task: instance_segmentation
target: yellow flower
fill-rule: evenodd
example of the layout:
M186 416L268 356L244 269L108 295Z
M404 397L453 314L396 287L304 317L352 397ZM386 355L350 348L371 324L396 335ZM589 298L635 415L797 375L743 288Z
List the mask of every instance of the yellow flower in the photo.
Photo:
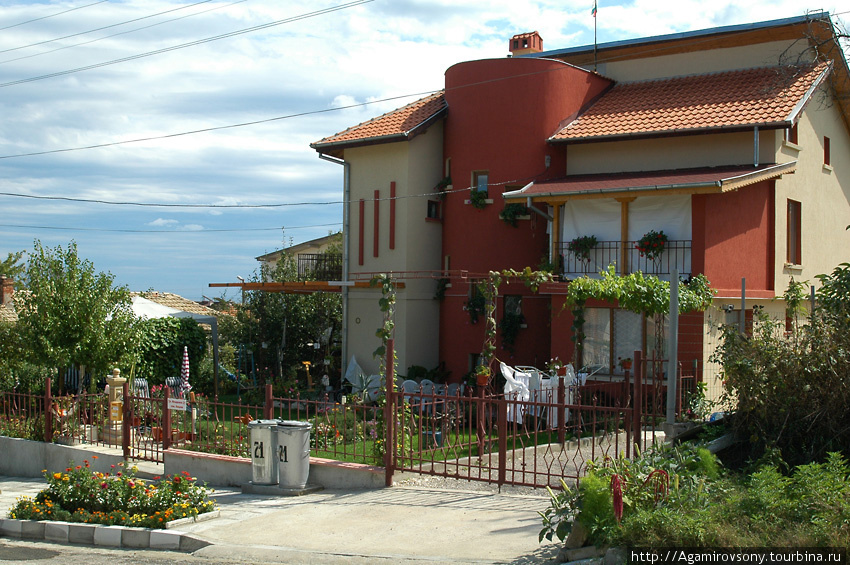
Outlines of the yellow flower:
M60 479L62 476L62 474L57 472L56 471L53 475L53 478L56 479Z

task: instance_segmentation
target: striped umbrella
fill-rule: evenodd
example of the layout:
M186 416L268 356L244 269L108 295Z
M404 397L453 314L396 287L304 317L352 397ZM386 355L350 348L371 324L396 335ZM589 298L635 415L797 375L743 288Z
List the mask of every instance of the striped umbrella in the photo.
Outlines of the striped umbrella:
M183 359L181 369L181 396L189 392L192 388L189 382L189 359L188 350L187 346L184 346Z

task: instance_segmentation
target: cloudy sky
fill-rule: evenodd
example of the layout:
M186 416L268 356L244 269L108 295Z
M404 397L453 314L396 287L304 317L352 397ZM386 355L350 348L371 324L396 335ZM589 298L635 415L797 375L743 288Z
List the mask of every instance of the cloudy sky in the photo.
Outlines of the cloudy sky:
M209 288L209 282L233 282L254 272L258 255L341 229L342 167L319 160L309 143L406 103L443 86L443 71L459 61L506 56L508 39L515 33L539 30L547 50L593 43L592 0L316 0L294 3L277 0L195 1L116 0L6 1L0 5L0 259L13 250L31 249L35 238L50 247L76 240L80 254L133 290L156 289L196 299L221 295L223 289ZM850 18L850 0L808 6L798 0L700 1L639 0L620 2L599 0L598 41L603 42L796 16L808 10L829 10L839 22Z

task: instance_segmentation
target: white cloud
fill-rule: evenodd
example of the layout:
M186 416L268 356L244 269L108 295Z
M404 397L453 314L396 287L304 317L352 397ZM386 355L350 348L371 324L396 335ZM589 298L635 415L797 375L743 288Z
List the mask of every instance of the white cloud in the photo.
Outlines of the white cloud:
M151 222L146 223L145 225L161 227L164 226L173 226L179 224L179 220L159 218Z

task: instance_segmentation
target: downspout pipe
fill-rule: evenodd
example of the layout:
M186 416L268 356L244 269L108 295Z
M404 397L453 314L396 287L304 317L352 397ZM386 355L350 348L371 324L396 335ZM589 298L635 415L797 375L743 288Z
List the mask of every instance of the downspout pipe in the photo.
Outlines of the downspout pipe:
M343 160L319 153L319 158L326 161L344 166L344 190L343 213L343 238L342 261L342 282L349 281L350 257L350 220L351 164ZM342 300L342 332L341 355L342 375L346 373L348 360L348 348L349 286L343 283L341 290Z

